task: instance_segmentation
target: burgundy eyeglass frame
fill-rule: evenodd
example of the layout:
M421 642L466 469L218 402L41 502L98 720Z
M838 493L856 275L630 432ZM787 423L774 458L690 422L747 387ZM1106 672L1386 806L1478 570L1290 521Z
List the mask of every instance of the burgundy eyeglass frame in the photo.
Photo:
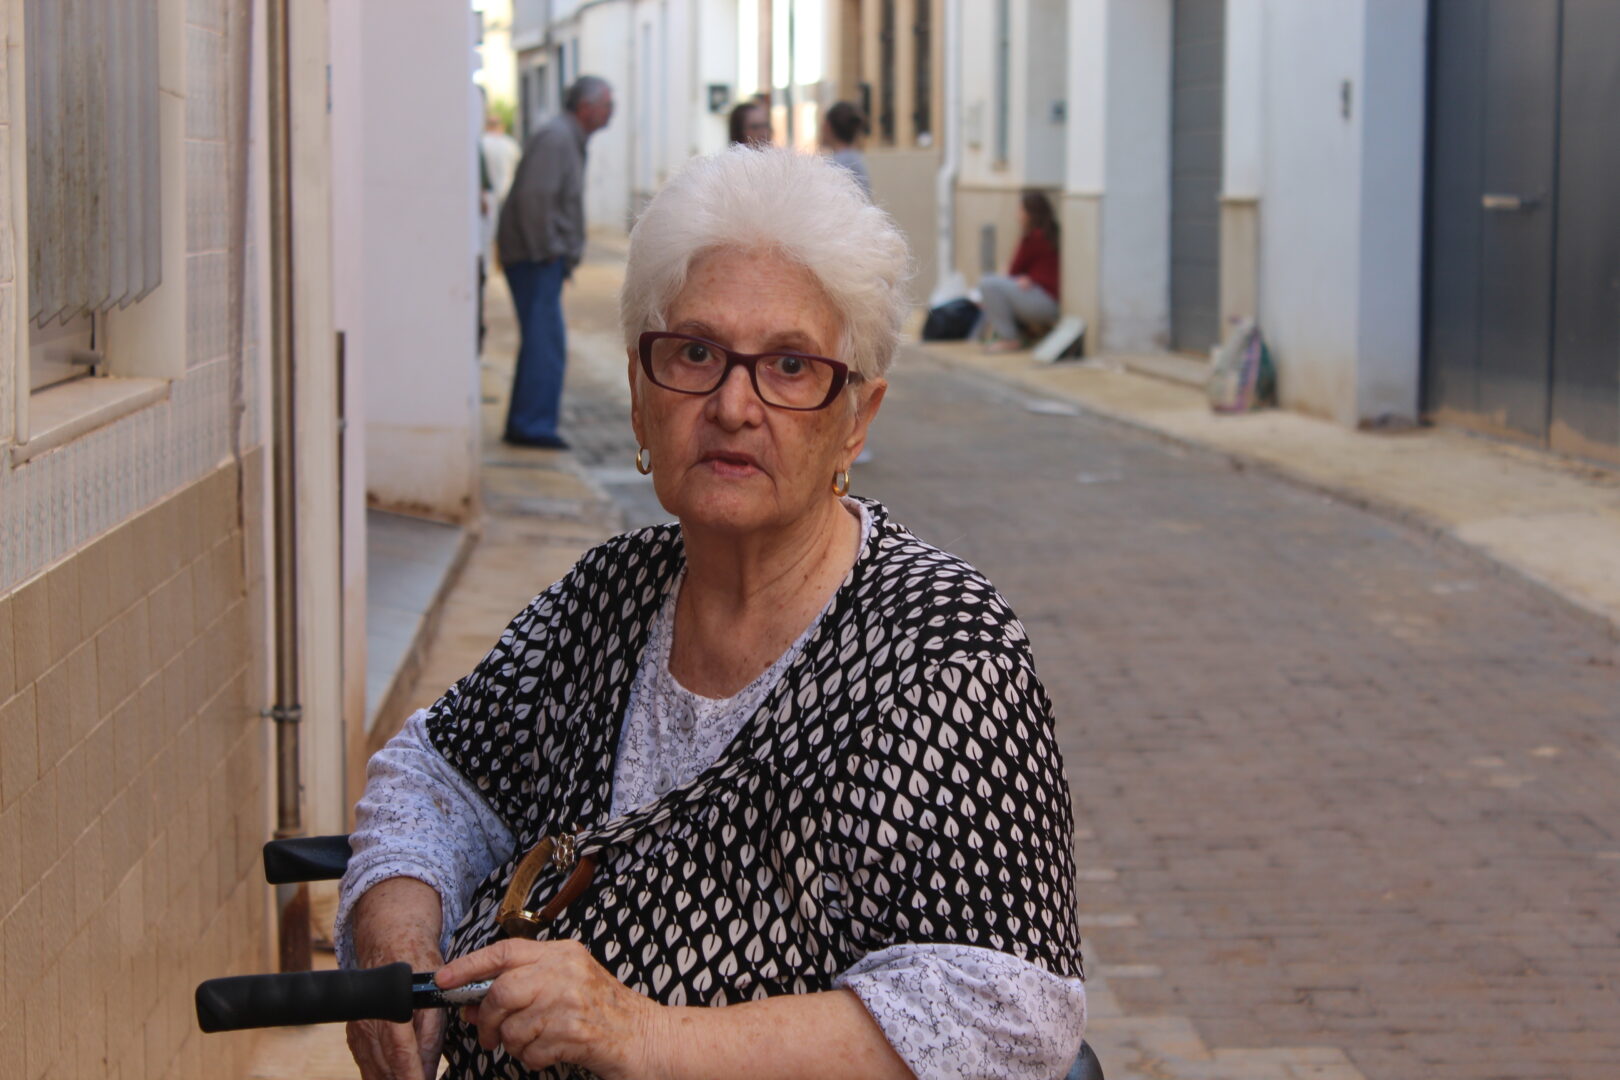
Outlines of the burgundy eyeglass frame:
M758 354L740 353L711 340L692 335L665 331L645 331L638 337L638 350L643 370L653 384L671 392L694 396L706 396L715 392L725 383L734 367L741 366L747 369L756 396L769 407L792 411L817 411L830 405L853 378L847 364L833 359L793 350L779 350ZM792 356L827 364L832 368L833 376L825 399L815 406L789 406L771 402L761 393L757 379L757 364L762 358ZM712 389L702 391L677 389L659 382L652 371L651 350L653 342L662 338L671 338L705 345L726 355L728 363Z

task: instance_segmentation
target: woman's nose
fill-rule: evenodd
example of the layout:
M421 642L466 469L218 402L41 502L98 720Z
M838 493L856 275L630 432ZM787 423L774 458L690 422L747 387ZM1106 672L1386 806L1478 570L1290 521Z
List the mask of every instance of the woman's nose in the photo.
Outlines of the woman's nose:
M754 389L749 372L740 364L731 369L711 396L716 417L724 421L738 423L746 421L752 412L759 409L762 405Z

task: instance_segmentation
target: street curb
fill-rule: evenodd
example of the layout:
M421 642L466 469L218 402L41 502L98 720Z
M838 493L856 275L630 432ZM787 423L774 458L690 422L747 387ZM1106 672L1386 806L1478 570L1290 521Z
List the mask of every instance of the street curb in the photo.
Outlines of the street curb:
M1102 407L1084 397L1047 386L1037 386L997 372L988 371L954 355L934 351L919 343L905 342L902 350L953 370L1005 387L1073 404L1089 418L1155 438L1161 442L1224 464L1236 471L1251 472L1333 500L1419 532L1444 544L1449 549L1468 555L1497 574L1518 581L1549 597L1604 634L1610 641L1620 646L1620 612L1613 612L1577 592L1561 587L1531 570L1506 561L1478 545L1456 535L1449 526L1413 507L1391 500L1383 500L1297 472L1252 456L1221 448L1167 430L1137 416ZM1154 376L1125 372L1128 377L1152 380Z

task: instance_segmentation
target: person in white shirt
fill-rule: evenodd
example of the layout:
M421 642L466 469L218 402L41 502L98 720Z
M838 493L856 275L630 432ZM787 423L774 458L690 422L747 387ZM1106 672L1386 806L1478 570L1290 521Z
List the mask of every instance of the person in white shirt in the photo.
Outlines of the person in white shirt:
M485 130L479 143L490 186L489 203L484 209L485 234L483 248L487 253L493 241L495 223L499 220L501 208L512 185L522 153L521 144L508 132L505 122L498 116L492 113L487 117Z

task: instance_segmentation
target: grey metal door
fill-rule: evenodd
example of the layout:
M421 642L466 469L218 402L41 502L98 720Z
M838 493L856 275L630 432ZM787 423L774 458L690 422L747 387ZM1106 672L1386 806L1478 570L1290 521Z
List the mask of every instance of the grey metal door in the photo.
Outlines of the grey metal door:
M1223 129L1225 0L1175 0L1173 26L1171 184L1171 347L1179 351L1205 352L1219 339L1219 197L1221 189Z
M1610 0L1564 0L1560 111L1552 402L1549 442L1555 450L1620 461L1620 114L1620 4Z
M1611 195L1620 176L1620 138L1613 113L1620 98L1620 7L1607 0L1436 0L1434 7L1425 347L1426 409L1435 418L1595 456L1620 455L1620 220Z

